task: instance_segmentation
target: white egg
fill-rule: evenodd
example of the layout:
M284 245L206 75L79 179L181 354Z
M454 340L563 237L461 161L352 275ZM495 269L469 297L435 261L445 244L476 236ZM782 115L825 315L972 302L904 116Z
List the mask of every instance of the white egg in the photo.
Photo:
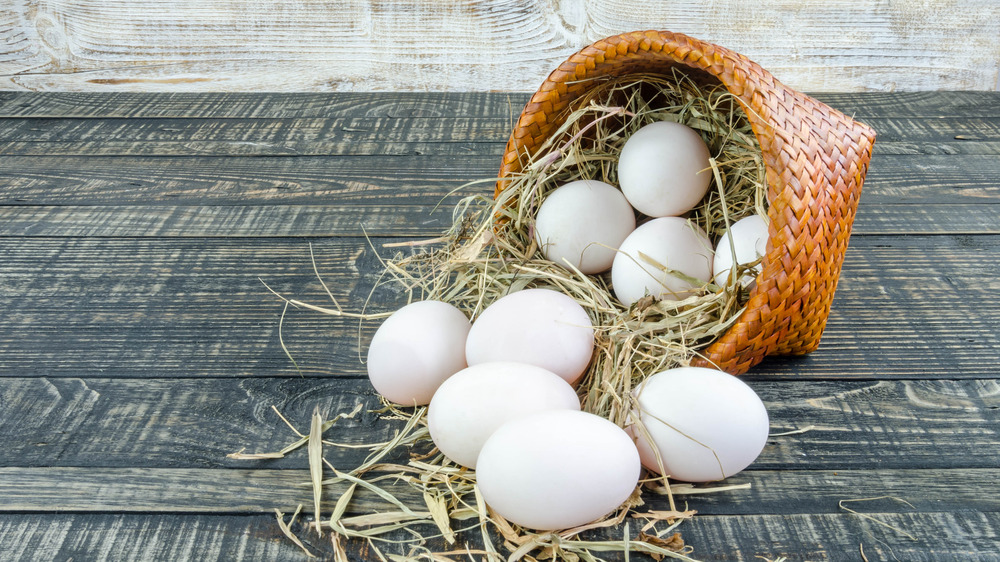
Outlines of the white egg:
M617 509L635 490L641 470L639 455L628 433L606 419L586 412L563 410L546 412L516 419L503 425L488 439L479 456L476 474L478 486L487 504L506 519L525 527L540 530L565 529L590 523Z
M448 303L437 301L418 301L403 307L386 319L373 336L367 355L367 370L370 381L374 388L387 399L396 403L409 406L427 404L438 387L444 380L467 366L465 358L465 344L471 325L464 313Z
M466 357L469 365L500 361L513 361L536 365L555 373L573 384L582 376L590 362L594 346L594 330L589 317L581 305L565 294L547 289L525 289L500 298L480 314L469 333L466 346Z
M700 482L719 480L732 476L750 465L759 455L767 441L769 430L768 414L760 398L746 383L725 372L704 368L686 367L664 371L647 378L634 392L638 402L638 412L632 411L633 420L638 415L652 442L652 446L637 426L631 426L630 430L637 438L637 445L644 465L651 470L660 472L655 450L659 452L665 474L677 480Z
M695 207L707 193L712 176L709 159L710 155L706 144L694 130L682 124L671 122L655 122L641 128L630 136L623 147L619 156L618 175L619 183L625 196L634 208L651 217L679 216Z
M536 366L510 362L498 362L475 365L461 371L444 382L430 402L427 415L429 432L435 444L444 455L460 465L475 468L480 449L493 432L504 423L518 417L542 411L560 409L580 410L580 403L574 389L558 375Z
M715 283L721 286L728 283L735 253L736 264L743 265L752 263L765 255L768 238L768 226L766 221L758 215L752 215L739 220L731 225L729 230L721 236L715 251L713 269ZM756 276L762 267L758 266L744 273L739 281L743 287L751 287L755 282Z
M556 189L545 198L536 216L535 237L546 259L564 265L564 259L585 274L595 274L608 270L611 266L616 250L621 243L635 228L634 211L620 190L606 183L594 180L578 180L566 184Z
M712 277L712 243L701 228L685 219L677 217L665 217L652 220L638 227L621 245L612 267L612 283L615 294L622 303L629 306L647 294L660 299L680 300L692 295L697 285L684 278L673 275L670 271L676 271L685 276L707 283Z

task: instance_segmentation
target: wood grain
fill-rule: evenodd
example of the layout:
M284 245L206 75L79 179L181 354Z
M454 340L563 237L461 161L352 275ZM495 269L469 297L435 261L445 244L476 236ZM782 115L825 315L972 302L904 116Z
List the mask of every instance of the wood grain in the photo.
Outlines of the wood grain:
M291 512L299 505L310 505L309 470L276 470L46 467L42 468L0 468L0 501L6 510L32 512L205 513L237 514ZM891 495L909 502L908 512L976 511L993 512L1000 510L1000 498L981 491L993 486L1000 475L1000 469L897 470L827 471L786 469L781 471L749 470L712 486L750 484L749 490L687 495L683 498L696 505L699 515L774 515L839 513L838 501ZM389 504L370 491L361 489L353 498L347 514L364 514L387 510ZM425 509L421 492L403 483L384 482L378 484L417 512ZM667 497L646 493L641 511L669 510ZM329 485L324 488L325 513L329 511L348 485ZM894 501L887 498L864 505L865 511L894 510Z
M118 205L83 206L35 205L0 206L0 236L17 237L142 237L189 238L208 237L253 238L292 237L307 239L320 239L332 236L371 237L395 236L414 240L439 236L452 225L452 209L429 203L389 206L380 204L327 205L323 204L291 205ZM943 234L947 235L1000 234L1000 209L990 204L947 204L937 203L902 205L872 203L861 205L853 227L853 236L900 234L911 235Z
M306 242L292 239L199 239L37 238L0 238L0 251L4 255L1 346L9 351L0 356L0 377L33 374L71 377L90 372L126 377L161 376L295 376L278 343L278 322L282 305L260 282L299 300L321 304L329 302L313 273ZM897 377L936 377L943 369L968 379L995 374L1000 358L992 351L1000 346L997 253L1000 238L991 236L857 237L849 250L823 342L818 352L804 358L768 361L759 371L774 376ZM303 310L290 310L284 325L284 341L305 372L323 376L364 375L357 351L378 324L364 322L359 335L358 322ZM378 256L364 238L315 240L316 265L347 310L360 311L382 271ZM369 312L393 310L407 299L397 288L384 287L373 297Z
M487 154L498 160L510 129L506 120L458 116L448 119L431 117L302 119L100 119L84 118L0 119L0 154L14 156L238 156L424 155L433 156ZM1000 120L984 119L971 124L958 119L872 118L865 122L879 130L879 154L993 154L1000 138Z
M531 94L514 92L410 92L350 93L200 92L145 93L125 92L47 92L43 95L28 92L0 91L0 118L52 118L217 119L243 119L425 117L466 117L508 119L512 125ZM812 96L857 119L886 118L995 118L1000 112L1000 101L994 93L980 91L918 91L885 93L812 92Z
M141 205L153 203L178 205L291 204L394 204L452 205L463 195L485 192L483 185L457 189L472 181L488 181L497 176L496 159L490 153L433 157L406 155L383 158L378 156L256 157L91 157L77 156L55 157L5 156L0 180L6 187L0 198L0 204L61 205ZM993 203L1000 199L1000 159L991 155L887 155L874 162L867 177L862 204Z
M784 556L788 561L859 560L861 548L869 560L905 560L909 562L991 562L996 560L996 538L1000 533L1000 515L994 512L967 511L920 513L868 511L865 515L915 536L915 541L869 520L848 513L805 515L701 516L682 524L679 530L687 543L693 545L696 559L738 562L758 562L763 558L772 560ZM305 556L280 534L273 516L142 514L26 514L22 515L0 515L0 540L7 547L1 555L4 562L34 561L39 558L147 561L193 559L211 561L244 560L306 560ZM328 560L334 558L331 544L294 526L310 550ZM644 560L641 555L632 553L631 560Z
M487 118L479 116L455 115L447 117L389 117L206 119L142 118L4 118L0 123L0 141L64 143L68 144L99 140L113 140L119 143L151 144L202 141L222 143L253 142L268 144L307 146L316 142L343 143L343 154L363 154L363 148L350 149L352 143L435 143L474 142L505 143L510 132L508 120L501 118ZM973 120L955 117L920 118L888 117L865 118L865 123L878 130L879 142L943 142L955 140L1000 141L1000 118L984 118ZM325 154L316 149L315 155Z
M308 469L304 449L278 460L242 461L225 458L232 452L260 453L278 451L297 438L272 409L276 408L303 432L307 430L311 412L315 406L328 418L364 405L357 417L340 421L324 435L333 442L357 445L388 440L403 424L377 415L378 401L366 378L147 379L51 378L0 379L0 401L6 413L0 420L0 467L233 469L237 470ZM746 379L766 404L773 434L810 428L803 433L772 436L753 467L753 471L818 470L834 489L842 486L830 471L858 471L857 479L867 470L969 470L971 474L1000 466L1000 385L995 379L838 381L780 380L757 374ZM360 466L368 450L327 447L327 458L341 470ZM788 487L776 473L754 493L779 493ZM958 481L950 477L926 483L928 489L956 487ZM882 488L895 490L897 485L871 475ZM810 501L806 495L784 498L790 504ZM739 508L721 506L717 509L755 509L756 499ZM965 492L956 489L951 494L961 498Z
M499 1L462 4L432 0L401 4L354 1L334 5L316 0L288 3L211 1L180 6L160 0L124 5L90 1L51 0L42 4L16 4L0 11L0 32L7 46L0 58L0 86L9 89L47 90L216 91L532 91L562 59L597 39L627 31L654 28L683 32L745 53L795 89L816 91L966 89L997 89L1000 46L1000 7L987 0L957 0L947 4L834 0L809 9L780 0L771 0L749 7L735 0L707 4L690 1L663 3Z
M9 350L0 356L0 377L30 374L75 377L87 372L119 377L297 376L277 341L282 303L264 288L261 279L278 292L312 303L329 303L311 267L307 242L293 239L176 239L64 238L0 238L0 252L5 256L0 303L0 347ZM770 360L758 370L771 376L925 378L948 372L959 378L993 377L1000 364L994 350L1000 346L998 236L956 236L856 237L848 253L821 349L805 358ZM325 376L364 375L357 352L378 324L353 321L304 310L290 310L284 324L284 341L305 373ZM317 267L347 310L360 311L383 270L376 253L364 238L331 238L314 240ZM385 286L372 299L368 311L390 311L405 302L406 294Z
M495 173L498 155L523 93L182 94L0 92L0 548L0 560L280 560L304 558L280 533L270 510L309 502L305 450L278 460L236 461L227 453L276 451L294 438L272 407L304 430L315 406L330 415L364 405L362 412L327 432L328 439L355 444L385 440L401 423L381 418L359 354L376 326L291 308L283 323L283 339L303 367L301 374L286 359L277 335L282 303L260 283L318 305L329 302L310 265L308 243L314 245L318 269L345 308L357 311L379 278L381 243L437 235L450 223L448 190ZM818 97L877 125L881 133L827 331L819 350L804 358L771 358L743 379L759 393L769 410L772 435L756 464L730 481L752 484L749 490L686 497L699 515L680 529L702 560L854 560L928 560L998 560L1000 498L991 492L1000 474L1000 327L999 96L982 92L917 92L906 94L825 94ZM124 37L73 44L116 7L85 1L57 20L51 16L63 3L28 3L35 27L52 49L64 32L74 50L30 52L31 33L16 34L20 7L0 8L0 35L13 41L0 66L38 55L43 66L16 80L61 80L68 74L45 61L109 63L70 78L103 90L137 87L180 88L181 81L130 83L131 79L175 80L186 62L139 70L108 48ZM197 44L201 25L222 0L209 1L195 19L170 28L171 14L151 0L126 10L150 9L151 19L115 22L128 31L171 29ZM532 31L601 20L605 6L556 4L560 19L544 22ZM892 13L936 15L935 5L903 2L878 7L859 29ZM326 447L328 459L341 469L359 465L366 450ZM393 310L406 294L384 287L373 294L369 311ZM300 521L295 528L312 550L332 560L331 543L305 531ZM915 538L839 508L840 500L883 497L850 506ZM913 82L941 59L910 57ZM270 29L296 23L298 4L288 6ZM351 512L378 510L370 496L360 495ZM373 559L367 546L353 543L349 560ZM492 6L489 18L519 10L516 3ZM597 535L619 538L625 529L613 527ZM178 56L167 41L156 56ZM719 4L692 9L703 18ZM949 80L965 80L964 62ZM413 64L435 65L433 53ZM906 32L926 32L922 19ZM969 17L995 18L989 10ZM665 507L655 498L645 508Z

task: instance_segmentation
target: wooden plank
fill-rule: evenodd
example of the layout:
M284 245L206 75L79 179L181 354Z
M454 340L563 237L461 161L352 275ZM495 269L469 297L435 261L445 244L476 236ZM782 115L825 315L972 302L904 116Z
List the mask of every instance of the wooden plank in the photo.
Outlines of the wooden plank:
M310 505L312 496L308 470L267 470L143 468L17 467L0 469L0 504L5 512L214 513L246 514L294 511L297 505ZM724 484L751 484L751 489L683 496L689 507L704 515L774 515L839 513L839 501L890 496L910 503L899 505L888 499L863 505L865 511L890 511L921 512L963 511L1000 512L1000 497L982 492L995 486L1000 469L959 469L937 470L907 470L817 471L813 470L747 471L726 480ZM385 481L378 484L415 511L425 511L422 492L404 483ZM385 510L391 506L370 491L360 489L347 509L349 514L366 514ZM667 497L646 493L642 510L669 510ZM349 485L326 486L323 498L328 512Z
M250 238L273 237L324 238L331 236L374 237L394 236L415 238L441 236L452 224L452 209L448 206L403 204L393 206L383 203L344 205L230 205L182 206L160 205L100 206L0 206L0 236L63 237L177 237L185 238L226 237ZM942 231L966 231L980 227L992 228L998 213L971 205L970 213L949 215L950 220L939 224L921 224L922 228L936 228ZM892 217L893 224L903 228L907 226L905 215Z
M678 528L687 544L694 546L693 558L700 560L725 560L735 562L758 562L762 559L813 560L861 560L861 549L869 560L905 560L909 562L984 562L996 560L996 538L1000 532L1000 514L993 512L957 511L933 513L866 513L874 519L915 536L915 540L853 514L729 516L697 516ZM7 547L5 560L20 561L43 559L126 559L140 562L191 559L210 561L251 560L293 560L305 558L301 551L281 535L273 516L200 515L192 516L169 514L128 515L116 514L0 514L0 540ZM295 530L311 551L326 559L334 559L330 541L308 533L297 524ZM387 553L405 554L409 546L379 545ZM359 559L371 559L372 552L358 551L359 545L350 544ZM634 523L630 531L638 534Z
M201 141L123 142L115 141L45 142L0 142L0 156L127 156L132 157L165 156L284 156L288 157L348 155L407 156L419 155L442 156L467 156L473 154L493 154L499 163L504 149L504 142L411 142L403 140L387 142L359 138L350 140L295 142L221 141ZM894 150L903 154L946 154L951 153L974 154L996 154L992 142L978 142L952 147L949 143L927 144L919 148L924 152L917 152L915 145L906 145Z
M34 514L30 515L0 515L0 539L5 547L2 556L5 562L27 562L35 560L133 560L137 562L151 562L163 560L192 560L217 561L248 560L297 560L305 557L299 549L284 537L272 516L204 516L196 517L177 515L127 515Z
M394 205L402 202L439 204L453 190L472 180L495 177L499 168L498 159L491 156L474 155L427 158L423 156L337 156L298 158L276 157L109 157L105 158L75 157L55 158L9 157L0 171L0 183L5 186L0 203L17 204L99 205L104 204L123 205L161 203L180 205L246 204L251 203L284 204ZM455 198L444 201L449 207Z
M296 375L278 343L278 319L283 305L262 286L262 280L281 293L320 305L329 302L313 273L306 241L283 239L58 239L26 237L0 239L0 251L5 257L0 315L9 327L0 333L0 377L33 373L59 377L101 372L111 376L229 376ZM941 376L968 378L993 376L1000 364L995 351L1000 345L997 255L1000 250L1000 237L985 236L859 237L852 241L821 349L805 359L776 360L760 368L773 376L925 378ZM284 341L306 373L329 376L363 375L357 349L377 324L353 321L304 310L290 310L284 324ZM363 238L315 240L317 266L347 311L360 311L382 271L378 257ZM371 299L368 312L392 310L407 298L392 287L383 287Z
M457 116L447 118L433 117L376 117L263 119L65 119L37 118L0 120L0 140L26 142L64 142L107 141L161 144L165 149L175 143L204 141L217 142L269 144L283 146L308 146L315 142L340 142L346 147L353 143L389 143L480 142L505 143L510 132L508 123L505 119ZM962 131L988 134L994 124L984 119L978 127L942 122L936 127L914 128L914 138L919 139L923 135L940 135L942 131ZM906 122L893 122L894 127L906 126ZM365 154L359 150L353 153Z
M371 155L388 156L427 155L431 156L450 155L492 154L500 161L506 142L411 142L403 140L387 143L372 139L364 140L357 139L349 141L271 142L241 141L207 141L197 140L178 142L170 141L137 143L102 140L72 142L22 141L0 142L0 156L161 156L165 155L180 156L292 156ZM878 157L890 155L1000 155L1000 141L953 140L949 141L884 141L879 139L876 151Z
M4 11L2 33L8 48L0 64L3 89L56 90L401 91L434 89L443 91L488 90L530 91L569 54L598 39L625 31L661 27L708 39L749 57L795 88L814 91L969 89L996 89L1000 23L996 4L987 0L960 0L946 8L931 4L835 1L809 9L773 0L750 7L733 0L708 5L690 0L668 5L648 1L640 8L620 0L585 7L520 1L467 5L425 0L409 8L394 4L372 6L365 2L272 4L210 0L183 10L164 0L146 2L140 7L52 0L40 11L18 5Z
M358 445L389 440L404 423L378 416L379 402L366 378L206 378L134 379L33 377L0 379L5 414L0 420L0 467L15 467L276 469L308 469L304 448L278 460L240 461L225 456L244 449L248 453L277 452L297 438L272 408L305 432L315 406L327 419L364 405L357 417L341 420L324 435L332 442ZM815 381L806 372L797 380L778 380L755 372L744 379L760 395L769 412L772 436L752 468L754 472L779 471L750 477L754 481L753 502L764 502L763 496L794 487L803 493L765 501L790 505L811 501L805 490L820 478L833 490L849 489L866 474L883 489L897 491L912 501L924 501L903 489L903 471L928 471L927 479L938 478L943 470L970 470L970 483L1000 465L1000 382L994 379L933 380ZM937 498L928 508L965 498L954 477L912 487ZM329 448L326 457L341 470L359 466L368 453L366 448ZM786 482L781 480L783 471L817 471L792 477ZM891 476L878 476L873 470L895 471L902 483L896 484ZM797 430L805 432L788 435L776 435Z
M358 204L354 205L236 205L174 206L170 205L90 206L0 206L0 236L21 237L220 237L253 238L278 237L323 238L332 236L373 237L391 236L414 239L441 236L452 224L452 209L446 205L410 205ZM1000 234L1000 210L990 204L916 204L910 205L868 204L866 196L855 219L852 236L884 235L975 234Z
M509 119L456 115L448 117L373 117L250 119L84 119L44 118L0 119L0 147L6 155L26 154L47 155L32 146L56 148L52 156L70 155L90 147L99 148L104 141L114 143L93 155L200 155L244 155L244 146L270 147L275 153L287 155L391 154L396 145L447 143L487 143L484 149L491 152L507 141L511 130ZM972 144L990 147L1000 140L1000 118L910 118L892 117L865 120L878 132L877 151L885 144L905 143L909 150L927 143L931 152L944 152L948 147Z
M325 92L321 93L283 92L142 92L114 91L92 92L28 92L0 91L0 118L93 118L98 119L121 118L146 119L193 118L226 119L260 119L369 117L447 117L464 116L482 118L515 119L531 95L517 92ZM966 100L971 110L990 104L991 93L960 92L956 100ZM939 104L954 104L956 99L914 101L916 108L927 106L929 112Z
M498 159L492 154L469 153L438 156L412 155L395 156L257 157L53 157L9 156L0 172L0 181L5 187L0 204L61 205L212 205L283 204L394 205L398 203L451 206L461 195L490 192L489 186L481 184L454 191L470 181L487 181L497 175ZM949 204L994 203L1000 200L1000 159L990 155L878 155L866 178L863 205L900 204Z
M147 92L141 93L121 91L87 92L30 92L0 91L0 118L126 118L149 119L177 118L224 119L259 119L365 117L464 117L510 120L518 115L531 94L523 92L348 92L325 93L227 92ZM1000 114L1000 94L984 91L925 91L906 92L812 93L814 97L849 115L862 120L877 118L994 118Z

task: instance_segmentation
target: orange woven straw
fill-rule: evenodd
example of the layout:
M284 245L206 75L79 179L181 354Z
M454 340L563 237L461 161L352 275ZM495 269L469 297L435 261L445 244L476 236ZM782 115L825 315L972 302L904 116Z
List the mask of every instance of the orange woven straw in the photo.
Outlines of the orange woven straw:
M875 138L875 131L818 101L785 86L757 64L733 51L677 33L649 31L628 33L601 40L571 56L550 75L526 105L507 144L500 171L500 179L519 172L523 163L558 127L572 106L600 77L645 74L669 75L674 66L686 67L695 78L718 81L740 100L762 150L766 173L770 223L766 257L745 311L731 328L706 348L694 364L717 367L734 374L742 374L771 354L808 354L818 346L831 306ZM507 182L500 180L496 193L505 188Z

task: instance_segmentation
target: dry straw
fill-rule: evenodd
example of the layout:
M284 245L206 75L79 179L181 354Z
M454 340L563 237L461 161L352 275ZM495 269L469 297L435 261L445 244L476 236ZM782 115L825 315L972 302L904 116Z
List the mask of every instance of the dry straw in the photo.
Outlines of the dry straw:
M455 209L453 227L442 238L396 245L400 253L385 262L387 282L401 284L413 300L441 300L454 304L474 319L489 305L506 294L534 287L555 289L572 297L586 309L596 329L596 349L589 371L578 387L583 409L625 426L632 406L632 391L645 377L668 368L685 365L739 316L748 296L735 282L726 287L704 282L697 293L681 301L643 299L630 307L620 305L609 288L608 276L586 276L569 265L545 261L532 235L533 216L544 198L558 186L576 179L596 179L616 185L616 156L629 135L643 125L660 120L684 123L700 133L712 153L713 188L689 218L717 240L735 220L754 213L766 217L764 167L755 137L739 103L723 86L700 86L675 69L673 76L636 76L597 83L561 126L494 200L486 196L466 197ZM313 417L311 433L277 454L239 455L235 458L274 458L309 442L315 506L323 527L331 531L332 550L337 558L345 556L341 539L353 539L381 560L547 560L594 561L630 552L644 552L656 558L692 559L675 528L695 512L678 510L674 495L710 493L713 489L671 484L661 477L644 481L621 509L590 525L555 533L536 533L511 524L487 507L476 489L475 473L454 464L433 448L426 426L425 408L405 409L384 403L382 417L401 419L403 426L389 442L372 445L367 461L347 473L329 467L334 477L320 480L320 434L334 424ZM346 517L353 496L362 488L382 503L376 514ZM318 485L342 491L333 505L321 506ZM643 509L644 496L662 494L667 510ZM308 305L311 309L344 316L339 304L332 309ZM744 486L720 486L714 491L731 492Z

